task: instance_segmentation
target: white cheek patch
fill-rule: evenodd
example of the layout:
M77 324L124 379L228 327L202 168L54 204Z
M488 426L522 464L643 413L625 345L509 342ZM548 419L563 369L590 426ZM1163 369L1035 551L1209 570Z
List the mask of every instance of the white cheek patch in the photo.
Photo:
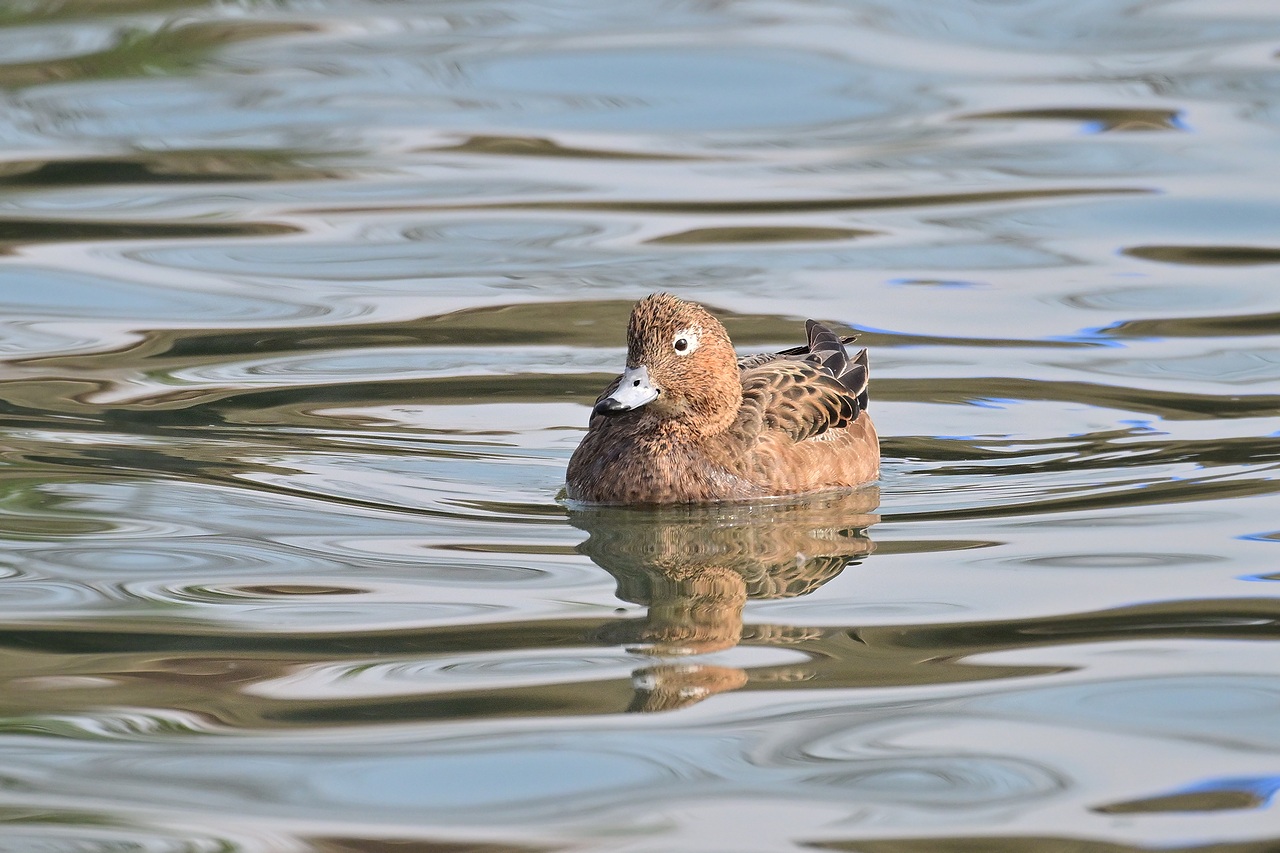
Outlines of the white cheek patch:
M690 327L685 329L678 331L672 339L672 346L678 355L687 356L696 350L700 344L700 339L701 327ZM684 340L684 346L683 349L679 343Z

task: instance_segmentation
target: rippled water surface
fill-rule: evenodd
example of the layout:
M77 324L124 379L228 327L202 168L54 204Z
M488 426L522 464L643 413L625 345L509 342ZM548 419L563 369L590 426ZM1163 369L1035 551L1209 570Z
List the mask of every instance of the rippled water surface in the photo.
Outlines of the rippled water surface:
M1280 839L1280 200L1280 8L1265 0L900 0L580 3L503 0L17 0L0 6L0 849L19 851L860 851L1274 851ZM570 508L558 496L593 397L620 368L629 305L653 290L671 290L715 309L743 352L794 345L810 316L859 334L872 355L871 410L885 439L883 480L861 494L664 511Z

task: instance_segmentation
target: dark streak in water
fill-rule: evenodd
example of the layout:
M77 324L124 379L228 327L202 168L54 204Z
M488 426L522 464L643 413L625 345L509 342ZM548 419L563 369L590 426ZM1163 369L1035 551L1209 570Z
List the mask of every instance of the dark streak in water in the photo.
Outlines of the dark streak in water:
M1237 810L1261 808L1268 801L1251 790L1218 790L1181 793L1120 802L1094 807L1094 811L1104 814L1157 814Z
M382 207L350 207L326 209L312 212L329 213L384 212L419 210L552 210L668 214L737 214L792 213L952 206L1114 195L1151 194L1155 190L1129 187L1105 187L1026 190L1005 190L948 194L901 195L880 197L812 198L729 201L549 201Z
M134 240L203 237L249 236L272 236L301 233L302 228L276 223L257 223L240 221L233 223L187 223L66 220L0 219L0 243L45 243L71 241Z
M663 161L696 161L706 159L702 157L597 149L563 146L551 139L534 137L485 135L476 135L454 146L426 148L418 150L432 152L453 152L470 154L585 159Z
M1274 336L1280 327L1280 313L1271 312L1242 315L1141 319L1124 321L1100 330L1099 334L1119 338L1191 338L1237 336Z
M1073 645L1086 642L1109 642L1122 637L1180 637L1210 639L1273 640L1280 638L1280 601L1243 598L1233 599L1172 601L1135 605L1107 611L996 622L920 626L909 629L895 628L862 629L863 638L880 636L895 644L928 649L968 647L968 654L1033 646Z
M1248 266L1280 263L1280 248L1248 246L1141 246L1124 249L1124 254L1141 259L1173 264L1205 266Z
M1104 131L1157 131L1180 130L1179 123L1180 112L1176 110L1140 108L1087 108L1054 108L1015 110L973 113L958 117L963 120L1023 121L1027 120L1048 121L1061 121L1094 125Z
M985 853L1149 853L1153 848L1146 844L1128 844L1064 836L1000 836L921 837L898 839L860 839L845 841L808 842L805 846L816 850L845 851L849 853L974 853L978 851ZM1259 841L1234 843L1215 841L1203 844L1164 845L1159 849L1173 853L1275 853L1276 841L1264 839Z
M0 186L26 187L80 187L122 185L237 183L334 178L337 174L299 165L285 152L252 152L212 149L189 149L123 158L114 157L33 161L13 161L2 164Z
M570 845L557 846L517 844L507 842L499 843L488 843L477 841L452 841L426 834L412 837L398 837L316 836L303 839L308 849L318 853L491 853L549 853L553 851L570 849Z
M673 245L757 244L763 243L833 241L850 240L874 235L880 232L862 229L828 228L778 225L774 226L707 227L688 230L652 238L646 241L650 244Z

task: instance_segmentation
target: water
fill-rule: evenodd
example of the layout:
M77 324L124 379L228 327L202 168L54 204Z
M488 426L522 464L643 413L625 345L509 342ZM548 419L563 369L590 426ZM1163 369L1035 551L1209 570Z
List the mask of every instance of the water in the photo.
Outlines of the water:
M0 849L19 851L925 851L1273 850L1280 841L1280 666L1277 662L1280 424L1279 11L1261 0L1157 2L522 2L19 0L0 8L0 355ZM860 333L872 356L872 407L886 452L878 490L749 506L646 511L569 509L556 497L594 396L620 367L626 314L636 298L664 288L710 305L745 352L796 344L808 316Z

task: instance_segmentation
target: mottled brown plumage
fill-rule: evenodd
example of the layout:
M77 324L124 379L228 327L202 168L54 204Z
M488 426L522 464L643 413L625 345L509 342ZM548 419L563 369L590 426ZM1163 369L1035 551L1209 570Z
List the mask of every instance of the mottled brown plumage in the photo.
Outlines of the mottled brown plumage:
M633 309L628 327L627 370L598 397L587 434L570 461L567 476L569 498L582 502L620 504L661 504L740 500L860 486L877 479L879 466L879 440L866 409L868 373L866 350L850 361L840 338L820 323L807 321L808 345L739 359L722 324L701 306L662 292L642 299Z

